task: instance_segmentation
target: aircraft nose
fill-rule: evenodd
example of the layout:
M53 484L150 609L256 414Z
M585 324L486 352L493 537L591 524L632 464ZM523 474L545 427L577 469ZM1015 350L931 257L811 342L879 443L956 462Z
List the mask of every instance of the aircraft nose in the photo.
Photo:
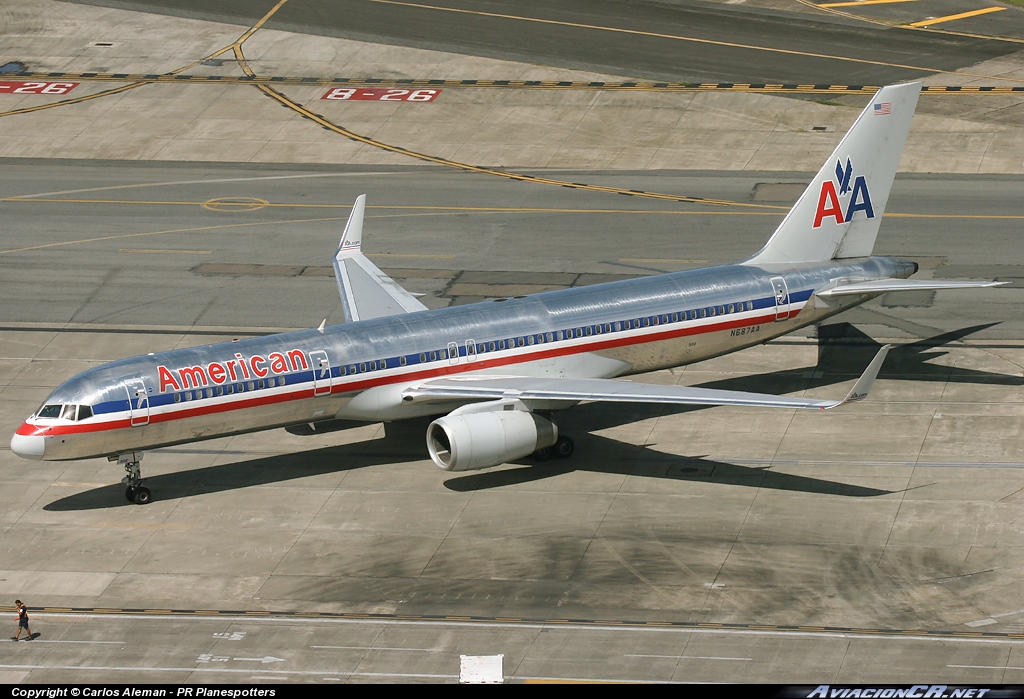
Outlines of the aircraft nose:
M45 438L40 435L25 435L15 434L11 440L11 451L19 457L31 460L42 460L44 455L45 445Z

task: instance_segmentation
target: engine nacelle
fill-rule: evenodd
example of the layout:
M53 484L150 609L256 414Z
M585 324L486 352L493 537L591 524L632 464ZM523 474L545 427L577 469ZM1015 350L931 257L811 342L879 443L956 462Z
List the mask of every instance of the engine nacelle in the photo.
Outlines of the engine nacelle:
M485 469L524 457L539 449L554 445L558 438L558 429L553 423L530 412L519 410L496 410L459 415L448 415L431 423L427 431L427 446L431 459L442 470L455 472Z

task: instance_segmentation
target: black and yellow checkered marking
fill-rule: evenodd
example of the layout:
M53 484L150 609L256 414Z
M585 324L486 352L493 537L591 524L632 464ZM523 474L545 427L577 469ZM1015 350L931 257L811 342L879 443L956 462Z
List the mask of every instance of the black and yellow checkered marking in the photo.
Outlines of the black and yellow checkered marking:
M255 75L213 76L180 74L29 72L3 74L8 79L166 83L298 85L372 87L492 88L586 90L618 90L684 92L718 91L758 93L859 94L874 94L882 86L872 85L773 83L707 83L685 82L512 80L381 79L373 78L261 76ZM988 93L995 94L1024 93L1024 86L923 86L923 94L961 93Z

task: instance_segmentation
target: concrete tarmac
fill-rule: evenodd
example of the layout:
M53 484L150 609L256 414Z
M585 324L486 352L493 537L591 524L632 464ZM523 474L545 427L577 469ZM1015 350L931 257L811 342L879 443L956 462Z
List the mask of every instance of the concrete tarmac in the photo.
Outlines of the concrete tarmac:
M456 682L461 654L503 654L507 681L905 682L1022 683L1021 432L1024 334L1019 313L1022 136L1019 96L923 97L876 250L919 260L921 278L999 278L1016 284L998 289L882 297L822 329L642 380L826 397L843 395L881 341L898 342L868 401L822 415L750 410L580 406L557 419L578 445L571 462L513 464L481 473L445 475L426 459L424 424L368 425L306 438L279 430L155 451L141 464L156 501L142 508L125 501L118 466L101 460L60 463L21 462L0 443L0 594L29 603L36 640L11 646L0 664L4 682ZM153 84L50 109L60 96L2 94L0 166L0 423L10 432L64 379L90 366L126 356L342 320L328 261L354 196L369 193L366 246L375 261L433 307L737 260L757 249L857 113L856 107L756 95L448 91L428 106L320 101L322 87L286 88L290 99L384 142L475 164L589 184L725 201L717 205L626 196L526 182L434 165L324 130L250 86ZM12 0L2 18L7 47L35 71L179 71L240 39L239 26L41 0ZM260 74L571 80L624 77L261 28L244 43L244 54ZM1019 80L1020 55L1008 55L930 79L952 84ZM97 95L112 85L83 81L69 97ZM229 63L194 67L214 75Z
M4 507L0 591L39 607L155 610L134 615L56 612L34 615L35 645L20 644L0 667L9 682L455 681L460 654L504 654L507 680L586 679L645 681L900 682L911 672L965 682L1018 682L1020 560L1015 532L1020 518L1022 337L1017 314L1019 291L1009 288L870 303L829 328L823 350L814 337L788 337L751 350L640 380L829 397L842 394L882 340L899 341L869 401L821 416L722 408L700 410L584 405L558 418L578 446L573 460L546 465L523 462L481 473L443 474L426 457L422 424L372 425L307 438L276 431L159 450L142 463L156 502L142 508L125 502L116 465L101 461L31 464L0 450ZM413 168L402 170L7 161L3 183L12 246L3 251L0 420L12 430L61 380L99 361L339 318L334 281L323 270L353 195L371 190L365 242L375 260L437 306L534 289L541 281L563 286L731 260L757 249L776 225L779 209L663 204L621 197L618 212L586 213L607 206L608 195ZM960 278L1018 274L1022 260L1000 242L1016 225L1016 178L914 177L899 179L878 252L920 255L923 277ZM800 176L615 173L629 183L771 207L799 187ZM310 620L205 616L183 620L160 609L293 612L317 616ZM256 211L221 211L207 202L248 199L268 202ZM944 219L907 215L938 206ZM350 614L390 615L360 622Z

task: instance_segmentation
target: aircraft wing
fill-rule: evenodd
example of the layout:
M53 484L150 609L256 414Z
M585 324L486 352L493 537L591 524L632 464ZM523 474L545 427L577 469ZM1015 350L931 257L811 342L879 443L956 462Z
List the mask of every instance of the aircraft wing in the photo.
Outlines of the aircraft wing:
M333 260L337 282L345 315L349 322L427 310L421 302L378 268L361 251L361 239L366 195L360 195L354 204L338 249Z
M695 405L731 405L759 407L799 409L828 409L866 397L891 346L886 344L879 351L846 397L840 400L807 399L756 393L667 385L657 385L610 379L543 378L519 376L472 375L426 381L406 388L401 395L406 401L463 399L482 400L518 399L528 405L532 401L563 401L570 403L585 401Z
M931 280L895 279L885 279L880 280L842 284L835 287L817 292L816 296L825 298L842 296L904 291L955 289L989 287L1005 285L1010 282L984 281L953 281Z

